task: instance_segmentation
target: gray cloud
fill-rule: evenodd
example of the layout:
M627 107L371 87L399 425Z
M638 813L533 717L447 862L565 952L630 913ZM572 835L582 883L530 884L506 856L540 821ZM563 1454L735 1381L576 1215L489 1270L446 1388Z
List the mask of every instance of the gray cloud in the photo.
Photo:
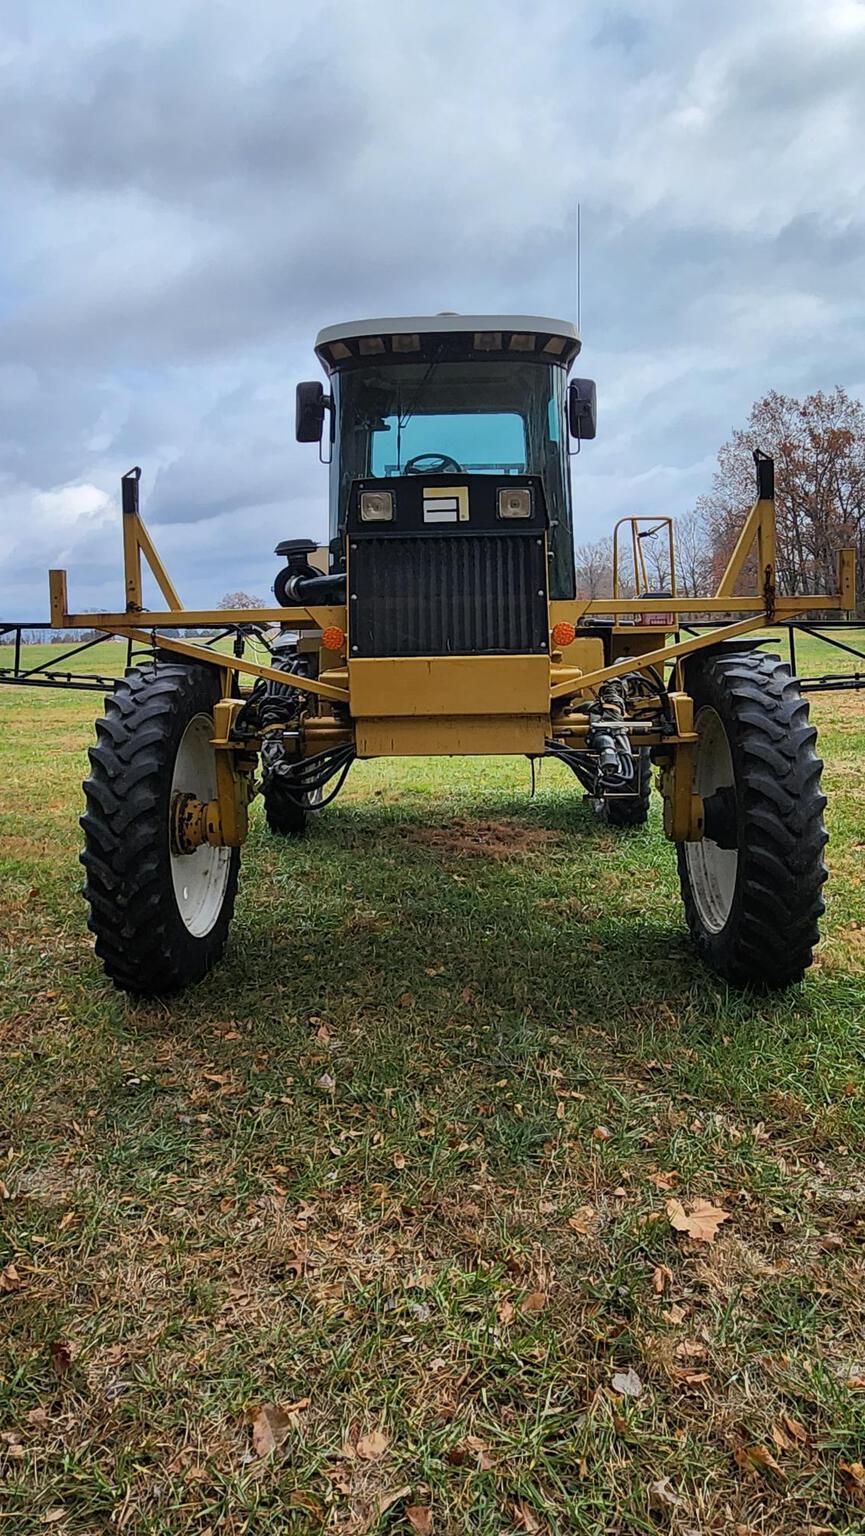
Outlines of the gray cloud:
M310 346L319 325L372 313L507 310L571 314L574 302L574 204L584 202L584 371L599 378L602 436L574 465L582 536L595 536L622 510L685 510L707 481L715 448L765 388L865 387L858 339L865 305L863 238L865 7L857 0L731 0L725 8L688 7L671 0L574 8L567 0L507 1L314 1L300 9L252 0L243 9L163 0L125 15L85 0L71 13L57 2L10 18L0 42L0 193L5 211L0 284L0 609L45 606L40 561L67 560L82 602L106 600L112 587L104 534L115 529L118 475L140 461L146 510L169 557L184 564L192 603L270 580L274 539L324 528L326 471L292 440L293 383L317 370Z

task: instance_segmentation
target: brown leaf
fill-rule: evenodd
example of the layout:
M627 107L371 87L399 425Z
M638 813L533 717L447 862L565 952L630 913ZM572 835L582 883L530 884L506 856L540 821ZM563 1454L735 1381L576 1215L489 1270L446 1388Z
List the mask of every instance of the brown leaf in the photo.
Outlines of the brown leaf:
M568 1227L582 1235L590 1235L595 1229L598 1218L596 1210L589 1204L578 1209L567 1221Z
M729 1219L729 1213L705 1200L697 1199L690 1201L687 1211L678 1199L672 1198L666 1204L666 1211L671 1225L675 1230L684 1232L695 1241L709 1244L714 1242L720 1225Z
M592 1139L598 1141L605 1141L611 1139L612 1133L606 1126L597 1126L592 1132Z
M504 1299L499 1306L497 1314L499 1322L505 1325L510 1324L515 1315L515 1308L510 1300Z
M46 1512L42 1517L42 1523L48 1525L57 1523L65 1518L67 1511L62 1507L54 1507Z
M542 1523L534 1511L523 1501L516 1501L513 1506L515 1519L519 1528L534 1536L542 1530Z
M785 1474L772 1454L764 1445L757 1444L746 1447L738 1447L733 1454L737 1463L743 1470L750 1472L764 1471L769 1470L783 1478Z
M469 1435L451 1447L447 1454L446 1459L453 1465L462 1466L469 1460L474 1460L478 1470L485 1471L491 1470L493 1463L485 1443L477 1435Z
M406 1518L417 1536L432 1536L433 1528L433 1519L431 1507L419 1505L408 1505L405 1511Z
M667 1287L673 1280L673 1272L667 1265L659 1264L653 1269L653 1291L659 1295L663 1294Z
M865 1467L862 1462L848 1463L843 1459L839 1459L838 1465L842 1486L846 1495L854 1502L861 1505L865 1505Z
M398 1502L411 1495L411 1485L407 1485L387 1493L380 1495L378 1499L378 1514L381 1515Z
M398 1151L393 1154L393 1166L398 1170L404 1169L406 1165L406 1157L402 1152Z
M677 1357L682 1358L701 1359L705 1357L707 1352L705 1346L696 1340L684 1339L676 1346L675 1353Z
M771 1428L771 1434L773 1441L778 1449L782 1452L790 1451L792 1445L791 1441L781 1428L780 1425L775 1424Z
M356 1449L357 1456L369 1461L377 1459L383 1455L389 1443L389 1437L382 1430L375 1430L357 1440Z
M58 1376L63 1376L70 1368L73 1358L73 1348L67 1340L60 1338L52 1341L50 1345L50 1355L53 1368Z
M413 1006L414 1002L414 997L411 991L406 990L398 997L398 1006L405 1008L409 1008Z
M309 1397L287 1405L265 1404L260 1407L252 1425L252 1443L255 1453L262 1458L269 1456L283 1443L291 1428L295 1427L297 1422L296 1415L309 1405Z
M682 1323L687 1315L685 1309L677 1303L672 1303L669 1308L662 1313L664 1320L673 1325L678 1325Z
M808 1435L803 1425L795 1418L785 1412L781 1416L782 1421L787 1432L795 1439L804 1444L808 1442Z
M322 1092L333 1093L336 1087L335 1079L329 1073L323 1073L319 1078L316 1085Z
M648 1179L656 1188L664 1190L671 1190L675 1188L679 1182L680 1175L675 1171L665 1172L657 1170L648 1175Z
M13 1291L19 1289L22 1283L20 1275L14 1263L9 1262L0 1272L0 1291Z
M671 1486L669 1477L665 1476L653 1482L650 1486L650 1502L657 1506L675 1509L686 1502L680 1497Z
M546 1305L547 1297L543 1291L537 1290L526 1293L519 1303L520 1312L527 1316L540 1313Z
M642 1381L637 1373L632 1367L626 1371L613 1373L611 1384L614 1392L628 1397L635 1398L642 1394L643 1386Z

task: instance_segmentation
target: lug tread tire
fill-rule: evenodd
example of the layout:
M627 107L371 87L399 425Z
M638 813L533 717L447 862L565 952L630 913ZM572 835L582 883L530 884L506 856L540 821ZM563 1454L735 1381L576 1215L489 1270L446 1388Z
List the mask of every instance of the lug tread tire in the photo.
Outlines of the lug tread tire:
M621 828L632 828L642 826L647 822L650 806L652 786L652 768L649 748L639 748L637 754L637 769L638 789L634 795L610 797L602 802L602 818L610 826Z
M80 821L86 839L81 857L86 873L84 895L90 907L88 926L95 936L95 951L116 988L141 996L168 995L201 979L222 956L234 908L240 860L239 850L233 848L223 906L210 932L199 939L188 931L177 909L172 881L169 836L170 792L177 748L187 724L197 713L210 713L220 694L218 678L211 667L160 663L156 669L151 666L131 668L105 700L105 714L96 724L97 743L89 750L91 772L84 784L86 810Z
M286 789L280 780L278 769L271 768L264 771L262 782L262 794L267 824L271 833L278 836L301 837L305 836L309 828L310 815L302 801Z
M677 849L681 890L689 929L701 958L731 984L763 990L779 989L801 980L812 960L824 906L821 889L828 875L821 855L827 840L822 814L827 801L821 790L822 762L816 753L817 730L809 721L808 705L787 663L775 656L752 652L734 656L718 656L690 664L686 680L697 710L706 703L717 711L727 732L733 760L738 805L739 863L733 905L723 930L713 934L703 925L692 894L684 848Z

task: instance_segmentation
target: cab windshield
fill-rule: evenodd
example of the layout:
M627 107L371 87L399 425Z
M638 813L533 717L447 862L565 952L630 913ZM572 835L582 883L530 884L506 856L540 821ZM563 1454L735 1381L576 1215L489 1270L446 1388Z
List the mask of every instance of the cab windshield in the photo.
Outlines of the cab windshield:
M573 559L565 428L565 369L559 366L516 358L511 361L477 359L375 364L338 371L332 378L335 410L331 489L331 538L341 536L352 481L363 477L390 478L406 474L463 473L501 476L533 474L542 476L550 522L552 596L573 595Z

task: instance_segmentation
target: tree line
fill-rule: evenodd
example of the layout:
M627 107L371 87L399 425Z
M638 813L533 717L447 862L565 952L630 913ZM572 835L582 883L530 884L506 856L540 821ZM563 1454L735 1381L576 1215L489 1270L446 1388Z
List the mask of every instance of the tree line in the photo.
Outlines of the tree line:
M800 400L772 391L753 405L746 423L720 449L711 487L684 516L676 519L677 587L683 596L708 595L718 583L755 495L754 449L759 448L774 457L777 534L777 585L785 596L833 591L837 580L837 551L845 545L855 548L859 615L865 615L865 408L839 385L829 392L818 391ZM576 546L577 596L598 598L612 595L612 540L607 538ZM646 561L652 585L662 590L670 583L665 540L645 541ZM745 570L740 587L753 590L754 572ZM633 574L626 569L623 596L633 591Z

